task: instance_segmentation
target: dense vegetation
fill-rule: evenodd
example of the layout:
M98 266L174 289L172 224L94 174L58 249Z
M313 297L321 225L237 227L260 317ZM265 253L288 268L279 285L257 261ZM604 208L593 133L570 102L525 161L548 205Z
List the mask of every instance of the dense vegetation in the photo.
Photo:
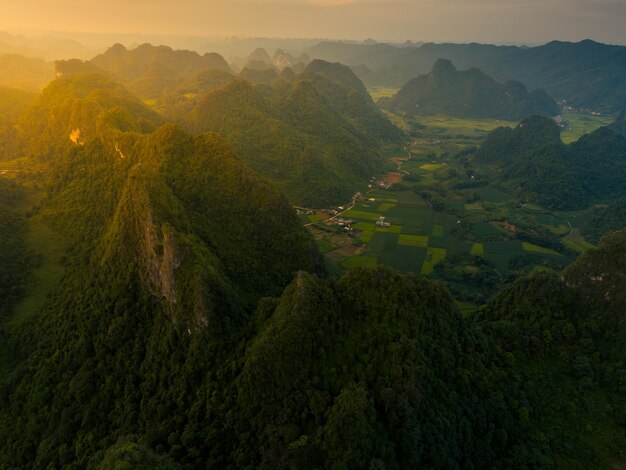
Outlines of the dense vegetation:
M247 164L274 182L295 203L317 207L348 200L373 173L382 169L384 145L398 143L403 136L374 105L362 84L346 66L312 61L303 73L290 81L280 80L269 86L255 86L247 81L239 79L203 97L183 123L193 132L214 131L225 137Z
M616 132L626 137L626 104L613 124L610 127Z
M536 90L530 93L523 84L515 81L509 81L503 84L499 84L478 69L474 68L464 71L458 71L449 60L439 59L429 74L417 77L409 81L392 97L381 102L382 105L394 111L403 113L408 116L419 115L447 115L468 118L487 118L514 121L536 114L551 116L559 114L559 106L542 90Z
M116 44L103 53L93 58L90 62L99 69L110 74L113 78L129 88L133 92L142 98L156 99L161 97L163 93L179 86L184 82L209 69L215 69L227 72L232 71L223 57L216 53L207 53L202 56L196 52L181 50L174 50L167 46L153 46L149 44L144 44L130 51L120 44Z
M594 209L590 218L586 223L582 230L584 235L593 242L597 242L607 233L621 229L626 227L626 195L605 206L599 207Z
M0 240L2 240L2 246L0 250L0 319L6 319L14 303L22 296L25 285L28 279L28 273L35 260L32 254L28 253L25 242L26 228L26 221L24 216L17 208L23 203L24 191L12 181L1 178L0 183Z
M476 158L483 162L494 164L501 169L503 180L517 182L530 199L550 208L561 209L573 209L586 207L591 202L606 202L626 194L626 139L605 127L584 136L570 145L563 144L559 135L559 129L554 121L535 115L523 121L514 129L503 127L491 132L476 153Z
M274 179L294 201L321 203L347 197L383 165L383 149L403 137L374 105L363 85L346 66L313 60L300 75L284 73L270 83L257 85L212 68L176 75L169 99L157 85L159 109L179 117L188 130L171 123L110 77L117 74L135 85L161 83L154 75L133 77L119 64L135 56L118 45L107 53L107 76L93 70L92 64L70 61L57 64L65 71L17 116L10 110L0 154L16 172L0 180L0 468L572 468L607 468L626 459L626 350L623 324L626 307L626 230L614 232L561 273L523 277L496 294L507 281L480 253L435 266L435 275L448 282L462 300L490 301L475 313L462 317L446 284L380 267L356 269L334 279L324 272L318 250L284 195L243 162ZM474 178L473 158L500 169L502 178L546 205L577 205L606 200L624 192L626 140L605 127L566 147L560 140L558 127L546 117L524 119L516 129L502 128L492 132L479 150L458 154L467 165L466 179ZM143 46L157 72L162 60L177 63L179 52ZM61 274L47 278L44 290L35 273L54 260ZM437 180L433 178L421 202L437 211ZM617 201L598 216L603 228L614 228L607 211L621 207ZM445 227L440 220L428 233L440 239ZM477 287L471 298L453 283ZM480 201L478 191L459 203ZM462 232L466 223L454 217L453 223ZM210 57L184 57L204 64ZM61 253L52 261L51 245Z

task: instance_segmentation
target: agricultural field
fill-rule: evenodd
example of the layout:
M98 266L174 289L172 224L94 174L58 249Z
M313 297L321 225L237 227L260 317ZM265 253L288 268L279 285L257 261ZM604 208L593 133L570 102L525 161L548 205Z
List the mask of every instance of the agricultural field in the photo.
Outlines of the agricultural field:
M532 272L561 269L570 263L581 253L593 247L577 231L588 218L588 211L558 213L518 200L516 189L491 182L490 177L496 170L463 157L465 149L481 144L475 138L504 123L491 120L450 120L447 129L443 118L431 118L421 123L420 137L413 139L406 149L407 156L398 155L390 160L397 166L394 174L401 174L403 178L386 189L377 187L362 190L363 197L341 217L353 220L351 233L321 222L309 226L325 256L329 271L337 273L358 267L377 265L389 266L401 272L412 272L447 281L466 313L487 300L505 280ZM382 228L376 224L381 216L392 226ZM388 178L381 176L379 181L386 182Z
M561 131L561 137L564 143L570 143L576 140L583 135L592 132L598 128L612 123L616 117L612 116L595 116L587 114L583 114L571 111L564 111L562 117L566 124L565 128Z

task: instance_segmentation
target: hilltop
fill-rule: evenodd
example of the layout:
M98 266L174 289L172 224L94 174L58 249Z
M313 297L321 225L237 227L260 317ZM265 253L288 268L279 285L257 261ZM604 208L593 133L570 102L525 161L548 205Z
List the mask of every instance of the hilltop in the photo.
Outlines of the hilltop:
M536 90L530 93L522 83L514 81L499 84L475 67L465 71L458 71L449 60L438 59L430 73L415 78L406 83L394 96L382 102L383 106L397 112L402 112L408 116L419 115L434 115L441 114L466 118L486 118L508 120L519 120L530 115L537 114L552 116L559 114L560 108L543 90Z
M401 142L402 135L374 105L362 84L348 68L340 65L312 62L302 74L289 81L277 81L265 86L255 86L247 81L239 79L202 97L183 124L194 132L214 131L224 136L251 167L277 184L293 202L305 205L320 206L348 200L372 173L380 169L383 163L382 146Z
M183 80L188 80L209 69L215 69L227 72L231 72L230 68L222 56L216 53L207 53L201 55L194 51L180 50L174 50L167 46L154 46L150 44L144 44L128 51L122 44L115 44L105 52L89 60L92 64L108 74L142 98L159 98L163 92L179 85Z
M557 124L549 118L538 116L533 116L524 120L514 129L502 127L491 132L476 153L476 158L483 162L494 164L501 170L501 179L516 182L520 190L527 194L529 198L547 207L557 209L572 209L585 207L592 202L603 202L610 201L626 194L626 139L605 126L583 137L568 146L561 141Z

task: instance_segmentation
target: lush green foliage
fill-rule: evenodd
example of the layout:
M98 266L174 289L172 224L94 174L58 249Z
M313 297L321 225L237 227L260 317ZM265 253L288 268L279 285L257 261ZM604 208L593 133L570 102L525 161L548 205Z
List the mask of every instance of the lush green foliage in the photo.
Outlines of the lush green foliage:
M1 242L0 253L0 318L6 319L13 305L21 296L28 278L29 271L35 261L32 255L28 253L25 242L26 226L25 216L15 207L20 205L24 196L22 189L12 181L0 177L0 238Z
M278 81L272 87L254 86L240 79L204 97L190 115L186 125L195 132L211 130L221 134L251 167L277 184L293 202L306 205L319 206L346 201L371 175L382 168L382 146L386 143L398 142L402 135L375 107L361 84L348 69L338 64L325 64L323 67L314 61L307 70L292 82ZM329 70L340 69L333 75Z
M116 44L103 53L93 58L90 62L99 69L108 73L142 98L158 99L166 91L176 88L186 81L191 79L199 73L209 69L215 69L230 72L230 68L222 56L216 53L207 53L202 56L196 52L184 50L174 50L166 46L153 46L149 44L143 44L132 50L127 50L122 44Z
M607 206L594 209L591 217L586 223L582 230L584 235L592 241L597 243L604 235L610 232L622 229L626 227L626 196L618 199Z
M571 209L583 207L594 201L609 201L626 194L626 139L607 128L601 128L569 145L563 144L560 139L558 126L552 120L538 116L534 116L521 122L515 129L507 128L499 128L491 132L475 156L481 161L494 164L502 168L502 179L518 181L521 188L530 198L549 208L562 209Z
M520 120L530 115L539 114L551 116L559 114L559 106L541 90L535 90L530 94L522 83L511 81L499 84L476 68L458 72L449 60L439 59L434 65L430 74L417 77L406 83L393 97L381 101L382 105L392 110L404 113L408 116L419 115L446 115L469 118L485 118L509 120Z
M611 235L595 250L590 250L558 277L544 274L519 280L472 317L463 319L445 285L382 268L355 269L337 280L324 277L315 245L285 198L271 184L246 167L223 139L212 132L193 136L174 125L161 125L161 118L123 88L100 74L85 74L81 64L65 64L78 69L53 82L19 120L8 153L23 155L15 183L0 175L0 468L496 468L603 467L625 458L624 397L626 382L624 335L626 231ZM320 192L324 180L305 173L326 163L324 175L334 179L355 166L367 178L383 143L395 141L398 132L383 119L347 68L316 62L301 76L258 87L238 79L203 98L191 119L200 131L220 126L227 138L269 168L299 157L292 174L313 178ZM528 152L567 158L576 176L598 148L603 160L580 177L581 186L605 184L610 192L618 185L623 139L604 129L566 147L558 142L558 133L539 118L493 134L479 156L496 165L501 148L515 160L502 170L519 179ZM29 244L35 220L63 239L62 273L45 292L28 279L34 260ZM444 263L436 268L440 276L497 288L502 279L481 259L469 258L470 280ZM29 296L46 294L44 302L14 306L28 286ZM408 235L401 240L407 246L426 247L426 236ZM435 242L445 234L446 222L441 220L428 229ZM228 77L221 75L196 84L201 89ZM392 214L396 205L388 200L377 207ZM428 244L432 260L446 250ZM412 191L396 191L398 197L420 197ZM588 197L605 197L593 186Z

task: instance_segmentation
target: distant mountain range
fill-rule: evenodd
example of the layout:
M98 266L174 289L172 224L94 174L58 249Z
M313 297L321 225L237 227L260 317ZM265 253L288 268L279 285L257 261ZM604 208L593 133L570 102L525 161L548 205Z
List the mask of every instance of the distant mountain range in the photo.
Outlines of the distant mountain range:
M527 194L529 199L552 209L580 209L594 202L609 202L626 194L626 138L605 127L583 136L578 141L566 146L561 140L557 124L551 119L539 116L534 116L524 120L514 129L502 127L491 132L476 153L476 158L484 162L493 164L500 168L502 180L516 182L521 193Z
M458 71L448 59L438 59L429 74L420 76L410 80L392 97L380 102L382 106L409 116L443 114L459 117L472 118L489 118L516 121L534 114L553 116L559 114L561 108L542 90L534 90L531 94L521 82L510 81L501 85L475 67L465 71Z
M307 49L311 57L340 62L353 67L355 71L368 86L380 85L400 87L415 76L427 73L439 58L448 59L462 69L477 67L498 81L518 80L532 88L541 88L557 100L565 100L574 107L611 114L617 112L626 101L626 47L602 44L589 40L576 43L554 41L538 47L499 46L484 44L424 44L417 47L401 47L385 44L366 45L362 44L346 44L338 42L324 42Z
M201 55L196 52L184 50L174 50L167 46L155 46L148 44L144 44L130 51L120 44L116 44L103 53L91 59L90 63L105 72L143 98L158 98L167 90L180 85L182 81L210 69L214 69L231 72L230 67L222 56L216 53L208 53Z

